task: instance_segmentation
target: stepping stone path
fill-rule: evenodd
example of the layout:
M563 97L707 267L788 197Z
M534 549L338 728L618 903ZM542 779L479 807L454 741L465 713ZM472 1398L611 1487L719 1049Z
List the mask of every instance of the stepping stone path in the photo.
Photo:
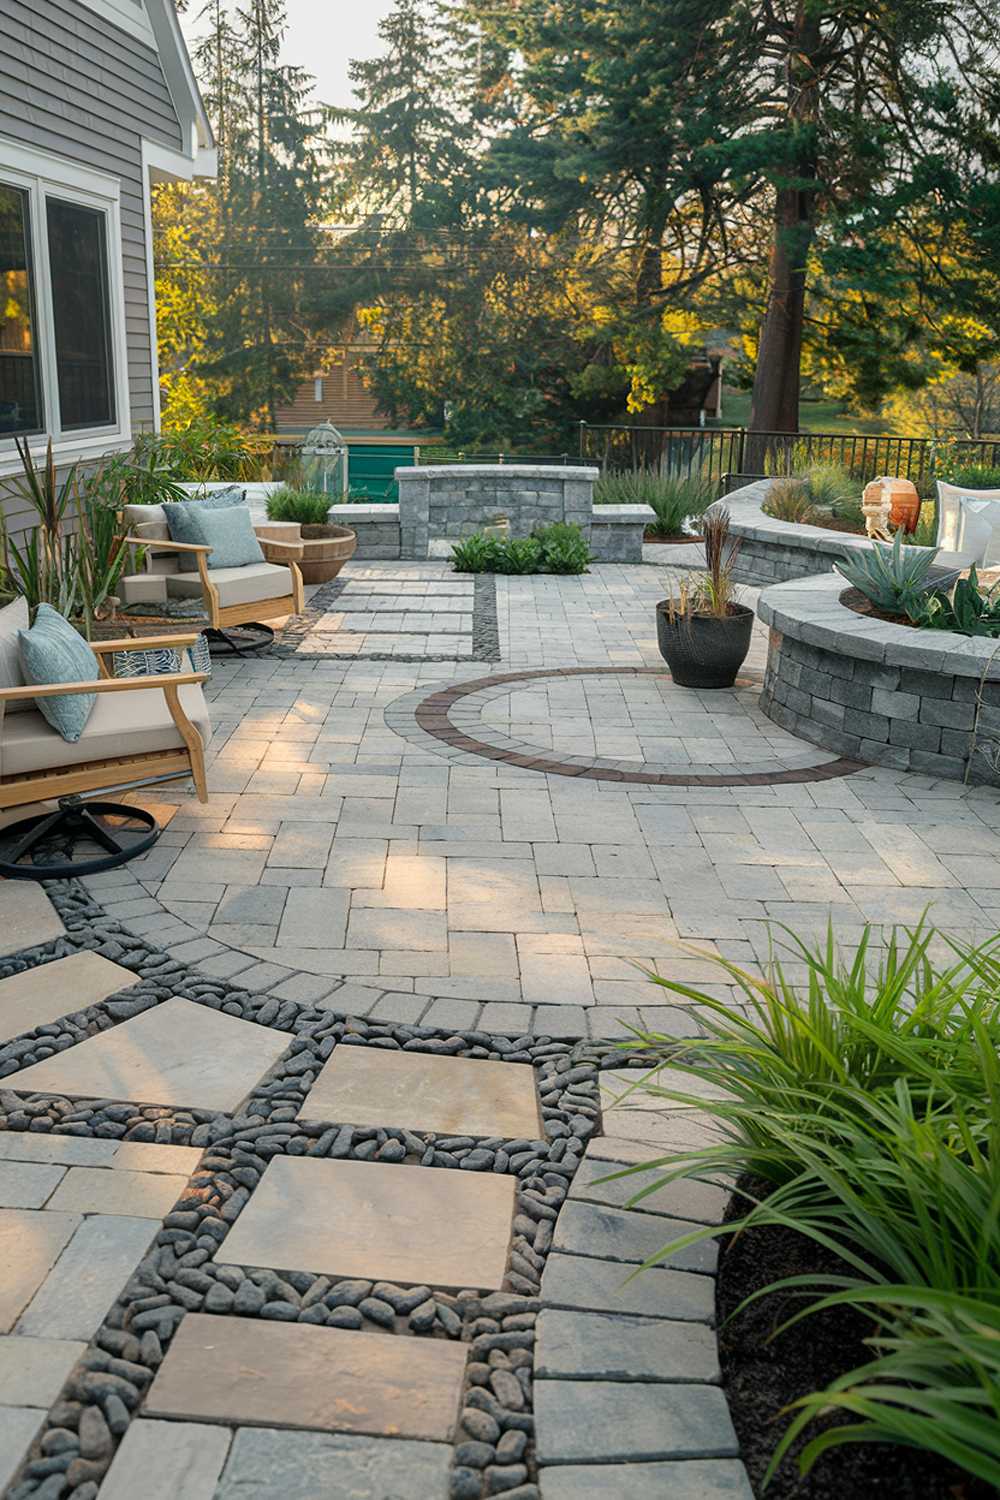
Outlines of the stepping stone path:
M599 1072L594 1051L552 1041L347 1020L321 1004L273 999L187 974L178 963L129 969L90 951L61 956L50 947L0 984L0 1014L20 1026L0 1053L0 1263L13 1269L0 1282L0 1480L16 1500L320 1500L571 1500L651 1500L661 1492L689 1500L749 1500L719 1377L713 1328L715 1244L696 1245L629 1281L634 1268L669 1239L719 1217L725 1195L711 1184L674 1183L631 1201L656 1174L619 1174L711 1129L697 1112L628 1093L639 1071Z

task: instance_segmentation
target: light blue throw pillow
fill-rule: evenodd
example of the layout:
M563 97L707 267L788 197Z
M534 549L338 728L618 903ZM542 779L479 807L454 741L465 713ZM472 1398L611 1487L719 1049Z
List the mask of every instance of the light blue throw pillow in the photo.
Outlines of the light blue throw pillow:
M83 637L50 605L43 603L38 606L33 627L18 632L21 667L25 682L32 685L96 681L100 675L97 657ZM34 699L34 706L68 744L79 741L96 701L94 693L68 694Z
M167 502L163 506L171 539L178 542L199 545L205 545L198 517L207 510L225 509L246 505L246 490L240 485L230 485L223 489L203 493L185 502ZM180 572L197 572L197 561L193 555L180 553L177 557ZM209 567L218 566L209 559Z

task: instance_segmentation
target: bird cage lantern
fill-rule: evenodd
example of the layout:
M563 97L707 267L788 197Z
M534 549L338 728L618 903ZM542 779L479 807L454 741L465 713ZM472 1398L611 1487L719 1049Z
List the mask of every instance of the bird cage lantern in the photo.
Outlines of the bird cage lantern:
M329 421L325 421L312 429L306 436L302 450L302 458L309 487L333 496L347 495L349 486L348 471L348 449L345 439Z

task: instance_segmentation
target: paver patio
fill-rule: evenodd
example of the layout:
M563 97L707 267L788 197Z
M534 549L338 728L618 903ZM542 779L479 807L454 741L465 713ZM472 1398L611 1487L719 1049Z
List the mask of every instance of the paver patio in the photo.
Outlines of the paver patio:
M1000 907L1000 800L995 793L847 765L778 731L755 709L761 637L734 692L714 695L676 689L660 670L652 619L665 568L603 566L581 579L495 579L496 651L489 629L494 582L470 584L433 564L352 564L328 610L308 615L281 655L215 666L209 804L177 791L156 792L176 812L149 855L86 883L116 927L73 913L73 895L12 884L12 971L0 987L0 1260L13 1268L0 1290L0 1484L20 1476L12 1495L154 1500L483 1500L653 1499L750 1500L722 1390L713 1331L715 1243L694 1244L633 1278L644 1259L723 1212L724 1187L679 1180L632 1204L649 1175L604 1181L623 1166L706 1144L714 1125L690 1106L633 1092L641 1072L591 1042L625 1037L624 1022L690 1036L697 1016L641 972L648 967L721 995L731 989L713 954L756 968L767 958L770 922L818 935L832 915L848 943L867 921L915 920L929 902L940 925L969 938L992 934Z
M740 685L722 693L677 689L666 676L655 645L654 607L671 571L665 566L599 565L582 578L495 578L475 587L495 590L499 660L432 659L430 605L471 595L472 584L434 562L350 564L336 606L357 591L366 599L366 629L346 646L338 607L308 618L292 656L216 664L210 691L215 725L208 806L173 792L179 811L149 855L89 883L113 916L209 975L237 977L242 987L386 1019L505 1032L608 1037L624 1022L680 1031L695 1024L640 971L649 968L726 993L726 976L702 955L719 954L754 969L768 958L769 922L816 934L833 918L848 943L870 922L916 921L928 905L936 922L970 939L993 932L1000 907L1000 802L993 792L880 769L849 772L836 758L779 730L755 708L766 642L759 626ZM467 683L485 684L441 707L439 699ZM414 600L401 629L395 623L401 596Z

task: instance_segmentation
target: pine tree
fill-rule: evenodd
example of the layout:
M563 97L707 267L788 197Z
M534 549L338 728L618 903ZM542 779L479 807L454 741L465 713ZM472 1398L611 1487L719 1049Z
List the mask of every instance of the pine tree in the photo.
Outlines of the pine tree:
M312 101L313 80L303 69L280 63L285 23L285 0L246 0L234 9L224 0L210 0L202 14L209 25L193 56L215 131L219 154L219 176L206 190L217 203L218 239L201 247L204 260L214 268L216 310L209 327L199 371L213 382L217 414L231 419L252 420L274 432L277 409L311 369L316 356L315 341L324 338L331 307L339 305L336 285L314 271L322 238L321 225L329 199L329 112Z

